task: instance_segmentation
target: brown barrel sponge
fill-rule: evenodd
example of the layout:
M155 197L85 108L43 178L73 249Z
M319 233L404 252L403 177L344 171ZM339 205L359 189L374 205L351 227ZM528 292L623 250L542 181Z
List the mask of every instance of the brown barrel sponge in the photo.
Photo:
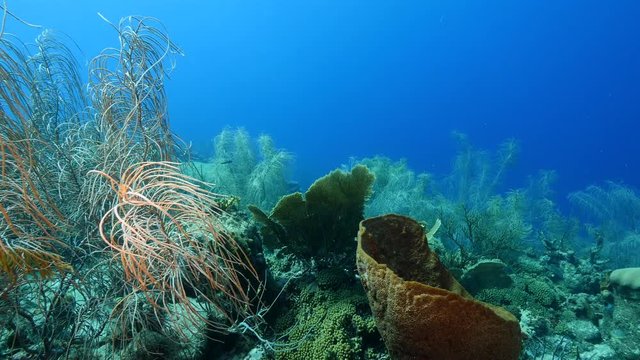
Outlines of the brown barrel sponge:
M521 347L521 333L518 321L512 314L502 308L475 300L453 277L429 248L421 225L410 218L397 215L386 215L361 221L358 236L357 261L358 270L380 333L393 359L404 359L459 360L466 359L485 360L518 359Z

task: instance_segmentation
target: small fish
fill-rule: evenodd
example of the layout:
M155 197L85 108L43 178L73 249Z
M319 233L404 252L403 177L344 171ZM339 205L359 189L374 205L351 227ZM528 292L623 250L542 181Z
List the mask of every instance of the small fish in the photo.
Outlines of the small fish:
M232 160L224 160L219 163L221 164L228 164L232 163Z

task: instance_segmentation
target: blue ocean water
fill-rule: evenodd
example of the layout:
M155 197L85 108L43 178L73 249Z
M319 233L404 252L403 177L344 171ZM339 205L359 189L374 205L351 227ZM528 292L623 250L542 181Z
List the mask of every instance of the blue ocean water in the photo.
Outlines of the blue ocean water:
M176 58L176 67L167 86L172 128L183 137L196 143L206 143L226 126L242 126L252 134L269 133L279 145L296 154L297 177L305 184L347 161L350 156L363 157L382 154L395 159L406 158L413 169L437 174L447 172L456 149L451 131L465 132L477 148L495 149L502 140L515 137L521 144L520 159L506 186L519 186L540 168L558 171L557 191L561 202L567 193L610 179L635 187L640 185L638 122L640 118L640 30L640 4L636 1L590 1L538 2L490 1L439 2L409 1L289 1L267 2L237 1L66 1L25 0L9 2L9 9L27 21L61 31L76 40L86 62L107 46L118 46L114 30L97 15L98 11L112 22L131 14L159 17L173 40L181 46L186 56ZM10 29L24 38L32 38L39 32L10 20Z
M640 352L640 172L638 167L640 103L640 3L632 1L515 2L511 1L260 1L81 1L7 0L0 3L0 168L0 358L138 358L390 359L400 354L438 358L482 358L502 352L505 359L638 359ZM193 161L177 166L162 161L187 159L170 137L172 131L193 145ZM45 27L64 35L61 43L45 41L16 51L15 44L33 42ZM167 44L165 32L184 53L155 61ZM72 59L64 45L74 44L83 85L77 84ZM105 48L116 64L90 64ZM171 132L163 120L166 89ZM500 326L493 332L487 309L492 309ZM405 333L425 335L402 342ZM164 80L163 66L173 66ZM474 300L502 307L506 313ZM118 41L118 29L129 35Z

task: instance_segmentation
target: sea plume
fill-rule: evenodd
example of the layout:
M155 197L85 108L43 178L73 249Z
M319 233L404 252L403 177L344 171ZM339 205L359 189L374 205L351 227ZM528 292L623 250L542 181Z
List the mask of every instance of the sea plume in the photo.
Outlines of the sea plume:
M125 295L121 301L125 302L140 294L144 296L156 314L175 315L175 306L180 308L187 322L192 324L205 323L212 329L223 331L236 320L250 315L253 286L258 283L258 276L249 259L236 241L226 233L224 226L219 220L223 214L218 205L219 197L204 189L199 181L180 173L178 163L162 162L144 162L133 165L122 172L118 178L97 169L91 173L105 177L116 196L111 208L104 215L99 224L101 238L108 247L106 251L112 253L112 263L125 281ZM123 314L121 310L128 307L116 306L114 317L130 318L132 314ZM208 315L207 308L213 308L224 319L212 320ZM137 307L131 307L126 311L136 311Z

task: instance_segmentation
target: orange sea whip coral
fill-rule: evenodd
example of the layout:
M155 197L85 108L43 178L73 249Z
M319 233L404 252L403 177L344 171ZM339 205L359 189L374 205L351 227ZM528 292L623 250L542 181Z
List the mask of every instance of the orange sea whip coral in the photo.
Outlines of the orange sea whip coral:
M91 171L108 179L116 196L111 207L101 219L99 224L100 236L114 254L113 259L121 264L125 282L131 286L130 295L142 292L155 311L170 315L169 303L183 307L189 321L195 324L206 322L211 329L223 331L237 319L250 315L253 285L257 284L258 276L248 257L232 237L227 235L219 219L222 214L217 201L219 197L203 188L204 183L180 173L177 162L143 162L131 166L124 171L118 179L99 170ZM197 299L204 306L213 306L226 320L212 320L190 299ZM187 292L196 292L190 297ZM115 306L120 309L127 306Z

